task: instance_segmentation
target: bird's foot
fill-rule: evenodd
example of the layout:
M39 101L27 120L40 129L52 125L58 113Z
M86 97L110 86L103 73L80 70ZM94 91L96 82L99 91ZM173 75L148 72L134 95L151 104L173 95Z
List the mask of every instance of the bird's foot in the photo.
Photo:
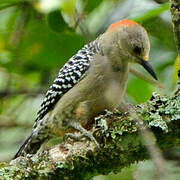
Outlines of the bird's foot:
M91 133L84 128L83 128L79 122L75 121L76 122L72 122L68 125L71 127L76 130L80 132L82 134L77 135L79 134L67 133L65 135L65 139L68 138L74 139L74 140L78 141L85 137L89 139L90 140L95 143L95 144L99 149L99 144L92 134L93 133Z

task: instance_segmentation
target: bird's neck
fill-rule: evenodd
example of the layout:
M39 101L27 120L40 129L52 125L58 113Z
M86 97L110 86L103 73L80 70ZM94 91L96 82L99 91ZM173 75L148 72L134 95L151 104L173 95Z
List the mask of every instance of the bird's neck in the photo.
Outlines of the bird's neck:
M123 71L128 69L128 58L130 58L125 56L121 51L120 43L117 40L117 33L113 33L107 32L100 36L100 38L98 40L99 45L100 49L102 49L103 54L102 55L107 57L107 59L112 66L112 68L116 71Z

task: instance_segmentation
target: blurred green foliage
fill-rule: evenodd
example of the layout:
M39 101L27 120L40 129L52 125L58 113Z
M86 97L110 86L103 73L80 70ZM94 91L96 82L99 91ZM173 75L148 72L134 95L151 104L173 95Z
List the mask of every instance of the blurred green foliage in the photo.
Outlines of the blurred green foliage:
M158 75L160 82L165 85L165 89L160 89L132 75L130 76L126 95L126 99L134 103L140 103L144 102L150 98L153 90L159 91L169 94L173 90L177 72L173 72L179 63L174 64L177 55L174 41L169 8L169 4L164 1L160 1L146 0L65 0L1 0L0 3L0 148L0 161L9 160L17 150L30 131L40 104L47 89L64 63L82 47L87 42L94 39L98 34L103 32L110 24L124 18L129 18L135 20L140 23L147 29L151 42L151 47L150 60ZM123 177L123 173L117 176L97 177L103 179L116 179L120 178L125 180L133 179L133 174L134 168L126 169ZM137 67L139 71L147 75L141 67Z
M151 161L148 161L144 162L140 162L137 167L136 176L137 179L140 180L148 180L157 179L157 174L153 173L155 172L155 168L152 162ZM179 168L180 170L178 163L175 161L169 161L169 163L167 165L168 174L164 177L158 179L163 180L179 180L180 178L180 173Z

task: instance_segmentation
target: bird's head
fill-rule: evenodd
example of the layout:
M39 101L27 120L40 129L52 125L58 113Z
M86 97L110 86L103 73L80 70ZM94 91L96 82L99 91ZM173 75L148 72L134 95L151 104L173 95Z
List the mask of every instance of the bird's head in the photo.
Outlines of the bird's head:
M106 41L107 49L111 54L115 53L119 53L120 57L121 55L121 60L128 62L134 62L142 65L153 77L153 78L157 79L157 77L152 67L148 62L149 57L150 45L149 39L148 35L146 31L142 26L135 22L131 20L124 19L111 25L110 26L105 33L106 35L110 41L110 45L107 44L108 42ZM114 48L107 48L111 46Z

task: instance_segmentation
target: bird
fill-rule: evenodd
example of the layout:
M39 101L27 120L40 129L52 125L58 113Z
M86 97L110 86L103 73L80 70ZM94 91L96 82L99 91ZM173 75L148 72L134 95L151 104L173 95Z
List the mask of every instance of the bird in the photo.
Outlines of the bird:
M104 112L105 109L112 110L119 106L124 96L128 80L129 68L130 64L140 64L153 78L157 80L156 74L149 62L150 43L147 31L141 25L134 21L128 19L124 19L110 25L107 30L93 41L85 45L73 56L66 63L60 70L57 77L48 90L43 101L32 129L31 135L27 138L14 157L14 159L20 156L24 156L27 154L35 154L40 148L43 143L55 136L65 136L66 134L73 138L79 139L85 137L94 142L98 147L98 143L93 135L90 133L89 128L93 122L93 118ZM75 135L73 130L78 131L81 135Z

